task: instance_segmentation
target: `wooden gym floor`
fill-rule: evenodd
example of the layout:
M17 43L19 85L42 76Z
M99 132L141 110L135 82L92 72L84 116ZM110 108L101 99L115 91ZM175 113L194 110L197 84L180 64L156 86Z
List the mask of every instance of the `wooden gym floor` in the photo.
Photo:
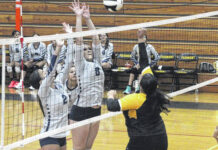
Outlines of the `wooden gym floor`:
M162 114L162 116L165 122L168 135L168 142L169 146L168 150L207 150L217 144L215 140L212 137L212 135L216 125L218 125L218 93L188 93L176 97L172 99L172 103L170 107L171 112L168 115ZM124 150L128 142L128 138L125 125L124 118L121 114L117 116L101 121L100 128L98 135L93 146L93 150ZM5 121L6 128L5 129L5 138L8 138L9 140L5 140L5 146L7 142L16 141L17 138L22 139L17 135L21 134L21 103L19 94L19 90L10 89L6 89L6 96L5 117L10 118ZM33 135L39 133L42 123L41 119L42 115L37 102L31 100L25 102L25 119L26 129L27 135ZM22 148L17 148L17 150L40 150L39 142L37 141ZM36 92L25 89L25 99L35 99L34 94ZM72 150L72 145L71 136L67 136L67 149ZM105 105L103 105L102 113L107 113ZM12 115L16 117L16 119L12 119ZM218 149L217 147L212 150ZM123 96L120 93L119 96ZM12 133L14 135L12 138Z

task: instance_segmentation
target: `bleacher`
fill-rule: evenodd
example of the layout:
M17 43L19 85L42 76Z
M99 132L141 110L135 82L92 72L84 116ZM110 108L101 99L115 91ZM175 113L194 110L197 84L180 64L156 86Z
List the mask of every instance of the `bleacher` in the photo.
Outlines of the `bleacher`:
M217 10L218 0L203 2L199 0L125 0L123 9L114 13L108 12L104 7L101 0L92 0L87 3L90 5L90 9L93 21L97 28L101 28L115 26L154 21L168 19L187 15L191 15L201 13ZM149 28L148 33L148 42L154 46L158 53L167 52L173 52L177 54L184 52L193 53L197 54L199 57L199 63L204 62L212 63L218 59L218 33L217 29L218 19L217 15L212 17L209 17L195 20ZM23 0L23 18L24 36L31 36L35 32L41 35L48 35L62 32L62 22L67 22L74 26L75 24L75 18L72 12L68 7L72 0ZM15 4L14 0L3 1L0 2L0 37L10 37L12 31L15 27ZM130 53L134 44L136 44L137 38L135 30L130 31L120 32L119 37L116 36L116 33L109 34L110 38L114 45L114 49L115 53L120 53L125 52ZM205 75L207 74L199 74L199 81L217 76L213 74ZM117 61L117 66L123 66L127 61L121 59ZM84 3L88 1L80 0ZM83 30L87 30L85 26ZM7 62L9 59L7 55L7 57Z

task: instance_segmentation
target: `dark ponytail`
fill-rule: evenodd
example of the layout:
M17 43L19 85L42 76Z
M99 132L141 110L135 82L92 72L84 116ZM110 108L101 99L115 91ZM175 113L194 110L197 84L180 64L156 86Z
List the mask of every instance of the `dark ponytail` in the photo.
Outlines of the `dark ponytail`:
M32 73L31 74L29 78L30 85L34 87L35 89L39 89L40 85L41 78L39 74L38 69L37 69Z
M167 113L170 112L166 106L166 105L170 104L169 97L168 97L157 88L158 82L157 84L157 79L151 74L144 74L140 82L140 84L144 92L147 96L147 100L146 100L149 105L151 105L152 110L156 111L161 112Z

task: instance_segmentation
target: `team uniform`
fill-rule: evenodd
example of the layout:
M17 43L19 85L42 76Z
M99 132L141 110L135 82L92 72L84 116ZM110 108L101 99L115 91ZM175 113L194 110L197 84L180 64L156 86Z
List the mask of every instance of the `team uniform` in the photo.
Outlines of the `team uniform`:
M146 94L144 93L135 93L126 96L118 100L110 99L107 100L107 104L108 110L113 111L123 111L124 117L125 117L128 134L130 139L128 144L126 150L167 150L168 144L167 136L166 132L165 125L160 114L160 110L153 110L153 108L149 102L146 100L148 99ZM149 66L142 70L142 75L149 74L154 74Z
M70 119L75 121L79 121L90 118L101 114L101 108L97 109L91 108L94 106L101 106L102 101L103 97L104 83L104 73L101 64L100 44L98 45L92 45L93 55L93 62L87 62L83 55L84 45L76 45L74 49L74 55L75 53L74 61L76 70L78 89L79 87L78 95L76 100L71 110Z
M153 66L158 62L159 58L159 56L155 49L151 44L140 43L135 45L131 54L131 60L133 61L134 65L140 64L140 69L137 71L133 71L133 73L140 74L143 69L147 66L150 65L148 66ZM151 56L154 55L154 60L151 60Z
M56 62L57 56L53 55L51 61L51 65L50 65L47 77L43 80L41 85L40 86L38 93L41 103L44 115L43 128L41 129L41 133L42 133L62 127L66 126L68 125L68 121L69 107L72 107L73 102L71 98L70 100L68 94L67 89L67 80L66 80L70 66L70 63L66 64L66 66L63 70L63 71L59 73L55 80L54 81L57 64L57 60ZM61 146L61 147L65 145L66 145L66 138L67 132L63 132L40 140L40 143L41 147L48 144L57 144ZM55 88L54 89L50 87L53 82L54 82L55 86Z
M13 45L9 45L9 51L10 59L10 63L16 62L20 64L21 62L21 44L11 44ZM7 72L11 73L12 72L13 72L13 66L16 73L20 73L21 72L20 67L16 66L18 67L14 67L15 65L16 64L12 64L12 66L10 65L7 66ZM27 52L28 53L26 44L24 42L23 47L23 59L25 62L28 58Z
M46 50L46 46L45 43L40 42L40 43L37 49L34 48L33 43L32 43L28 45L28 49L29 59L33 59L34 62L38 62L40 61L47 60Z
M107 49L104 48L106 47L101 45L101 62L104 63L110 63L112 66L112 60L113 48L113 44L111 43L109 43Z
M59 57L57 69L58 74L63 68L64 60L66 57L67 49L65 45L63 45L61 49L61 51ZM48 45L47 48L47 63L50 64L51 63L51 59L52 55L55 50L52 43Z
M164 123L160 115L160 111L152 111L151 105L146 101L147 97L146 94L142 93L134 93L136 94L131 94L120 99L118 101L109 99L107 103L108 109L111 111L118 111L122 110L125 118L129 137L130 139L128 144L126 150L167 150L168 144L166 131Z
M20 64L21 60L21 44L11 44L13 45L9 45L9 52L10 58L10 62L19 62ZM28 55L28 53L26 44L24 42L23 47L23 57L24 61L26 61L28 57L27 53Z

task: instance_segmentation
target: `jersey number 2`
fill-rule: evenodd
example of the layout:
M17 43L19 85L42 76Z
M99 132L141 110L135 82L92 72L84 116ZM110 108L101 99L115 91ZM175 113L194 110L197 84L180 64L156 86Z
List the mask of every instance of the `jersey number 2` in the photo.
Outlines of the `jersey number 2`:
M67 104L67 97L64 95L62 95L63 100L63 104Z

